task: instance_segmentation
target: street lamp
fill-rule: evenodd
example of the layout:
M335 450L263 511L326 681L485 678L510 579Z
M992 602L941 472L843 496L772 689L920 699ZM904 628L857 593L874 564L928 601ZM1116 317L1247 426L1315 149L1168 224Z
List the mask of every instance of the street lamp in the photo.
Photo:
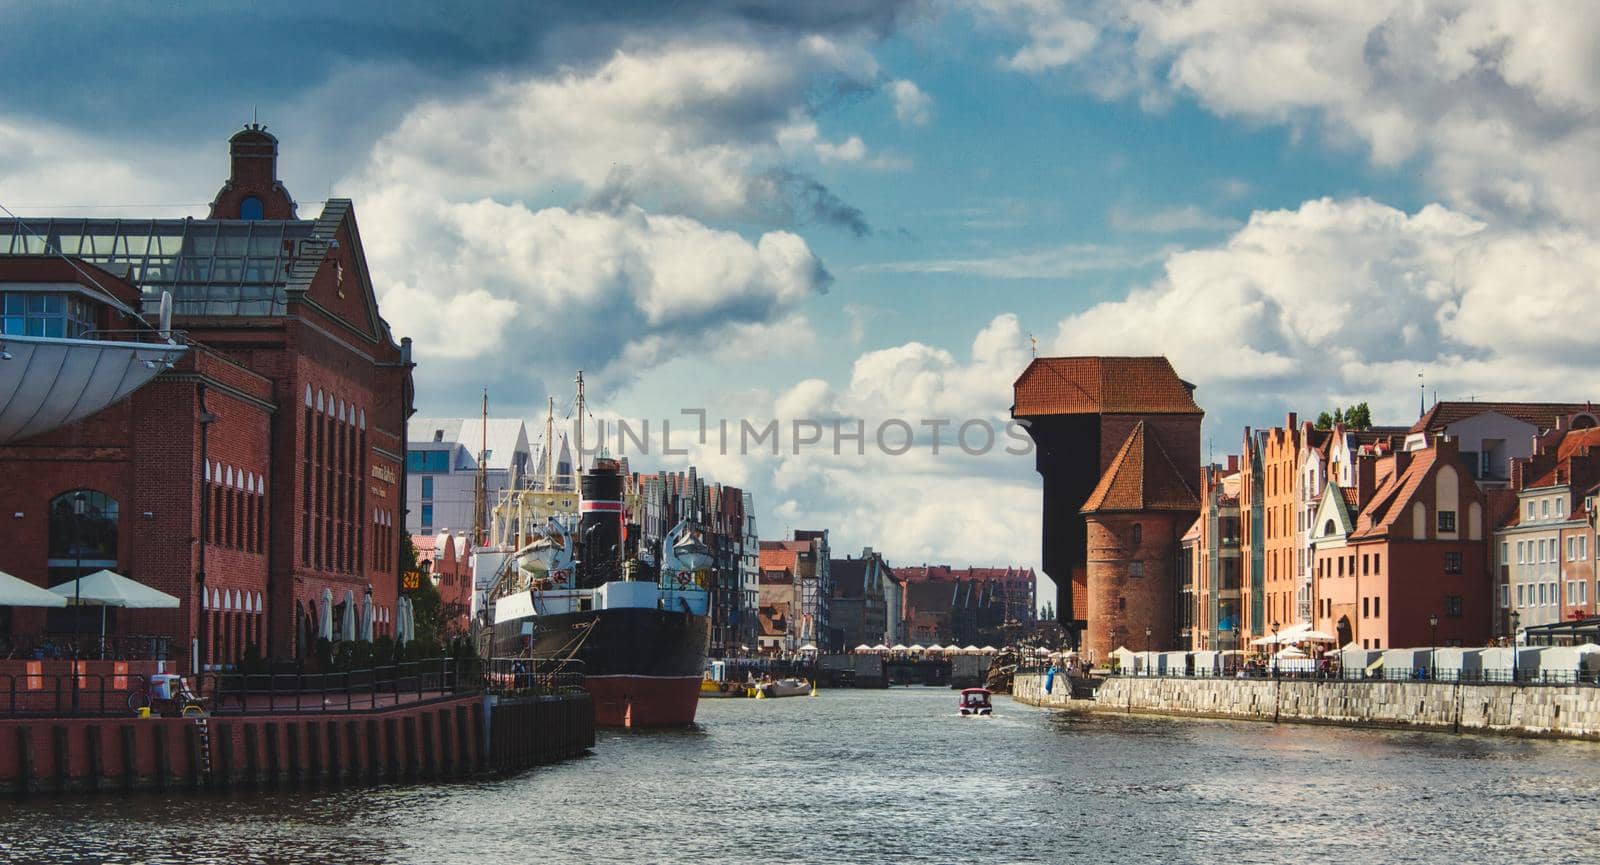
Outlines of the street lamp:
M1518 674L1518 650L1516 642L1516 636L1520 615L1518 611L1514 609L1509 613L1510 627L1510 633L1508 637L1509 646L1512 653L1513 679L1513 683L1517 682Z
M1435 656L1437 641L1437 630L1439 619L1438 614L1430 614L1428 621L1431 629L1430 646L1430 662L1428 668L1428 677L1431 679L1437 679L1437 672L1435 668Z
M82 546L81 529L81 520L86 508L86 497L82 491L73 493L72 504L73 518L72 522L73 546L75 559L74 578L73 646L72 695L72 711L75 716L79 710L80 694L80 677L81 607Z
M1279 670L1278 647L1278 634L1280 627L1280 623L1275 619L1270 627L1273 633L1273 642L1272 669L1274 678L1277 678Z
M1150 645L1152 632L1152 628L1147 626L1144 630L1146 641L1146 647L1145 652L1146 656L1145 663L1145 675L1150 675L1151 660L1150 655L1151 648Z

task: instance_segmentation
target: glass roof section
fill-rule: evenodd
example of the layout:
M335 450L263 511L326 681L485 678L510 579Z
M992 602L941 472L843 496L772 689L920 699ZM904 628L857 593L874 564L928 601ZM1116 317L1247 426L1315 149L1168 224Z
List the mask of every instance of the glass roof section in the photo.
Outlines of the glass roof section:
M128 280L141 287L146 312L157 312L162 291L172 292L175 316L274 316L287 314L287 286L300 251L305 263L313 267L324 258L326 243L308 247L297 241L312 239L316 223L308 220L144 220L58 219L0 219L0 255L35 255L57 252L87 261L117 274L126 269Z

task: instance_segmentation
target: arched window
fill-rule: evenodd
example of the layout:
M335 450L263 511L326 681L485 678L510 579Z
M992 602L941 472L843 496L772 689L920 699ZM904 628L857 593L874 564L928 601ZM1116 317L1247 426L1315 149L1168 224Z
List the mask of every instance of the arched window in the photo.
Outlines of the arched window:
M240 218L243 220L260 220L264 218L264 207L262 202L257 196L248 196L240 202Z
M1142 545L1142 524L1135 523L1132 527L1132 542L1135 547Z
M1324 531L1324 535L1332 535L1336 533L1336 526L1334 521L1331 519L1325 522Z
M119 509L118 502L105 493L87 488L66 492L51 500L49 507L49 544L48 563L52 582L62 581L105 568L115 568L118 563L118 543Z

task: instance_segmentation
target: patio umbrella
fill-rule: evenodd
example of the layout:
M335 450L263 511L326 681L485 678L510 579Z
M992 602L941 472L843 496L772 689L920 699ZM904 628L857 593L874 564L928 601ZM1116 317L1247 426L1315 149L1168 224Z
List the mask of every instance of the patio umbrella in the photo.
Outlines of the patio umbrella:
M0 570L0 606L60 607L64 607L68 604L64 597L4 572Z
M914 644L906 650L915 653L921 653L926 651L926 648L919 644Z
M984 654L997 654L999 650L991 645L987 645L978 650Z
M51 587L50 592L62 597L67 603L102 606L101 637L101 655L103 660L106 625L106 607L112 606L137 609L173 609L179 606L179 598L149 587L109 570L103 569L77 579Z
M370 593L363 595L360 628L360 639L369 642L373 639L373 628L375 620L375 612Z
M881 643L871 647L871 651L878 652L886 652L891 650L890 647Z
M320 612L319 635L322 639L331 641L333 637L333 595L331 589L325 587L322 594L322 603Z
M902 644L895 644L890 651L901 652L909 651L909 649L906 645Z
M356 606L353 591L347 589L344 601L340 634L342 640L354 640L356 636Z
M858 653L864 653L872 651L872 647L866 644L860 644L853 649L853 652Z
M974 645L967 645L960 650L963 654L974 655L980 653L980 649Z

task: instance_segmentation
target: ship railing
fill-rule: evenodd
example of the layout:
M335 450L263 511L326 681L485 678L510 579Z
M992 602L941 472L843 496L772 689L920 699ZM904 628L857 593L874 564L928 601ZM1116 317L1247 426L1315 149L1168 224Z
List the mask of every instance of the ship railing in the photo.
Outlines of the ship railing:
M484 679L486 687L490 692L505 695L544 695L569 693L583 689L586 681L585 667L581 660L513 657L495 657L485 661Z

